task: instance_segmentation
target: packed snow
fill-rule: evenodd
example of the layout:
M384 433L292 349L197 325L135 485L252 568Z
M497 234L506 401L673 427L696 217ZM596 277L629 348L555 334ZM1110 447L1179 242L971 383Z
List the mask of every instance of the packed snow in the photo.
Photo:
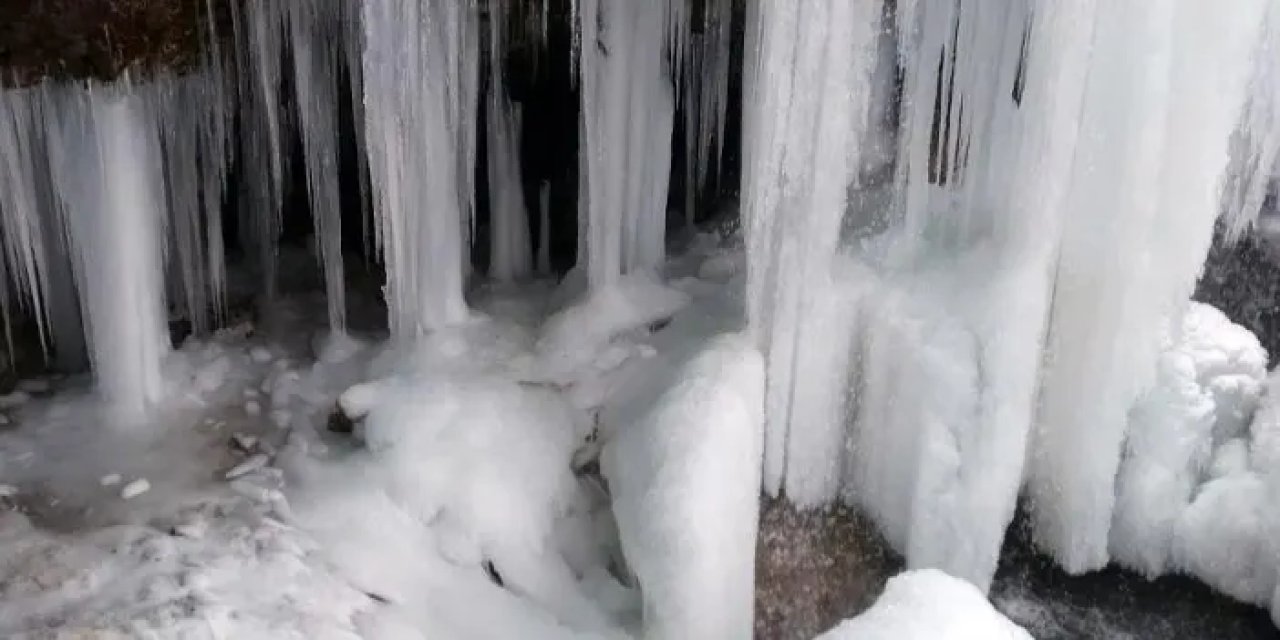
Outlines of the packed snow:
M882 595L868 611L819 636L819 640L1029 640L1031 635L998 612L986 599L982 592L971 584L936 570L926 569L903 573L889 580Z

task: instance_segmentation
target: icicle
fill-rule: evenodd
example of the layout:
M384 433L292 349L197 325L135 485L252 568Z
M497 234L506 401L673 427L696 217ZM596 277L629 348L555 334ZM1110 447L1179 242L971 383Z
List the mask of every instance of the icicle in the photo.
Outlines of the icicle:
M47 171L43 156L43 140L40 134L42 90L32 88L0 91L0 227L3 231L4 259L9 265L7 276L16 283L16 293L29 302L39 325L42 342L48 337L45 325L44 278L47 272L45 251L46 241L41 223L41 212L51 206L42 182ZM6 305L4 322L7 329L10 322Z
M582 0L577 19L581 31L582 123L580 180L584 181L585 198L580 198L581 219L585 221L586 253L578 258L585 265L590 285L595 290L608 287L623 273L646 271L656 273L664 256L666 207L674 110L674 86L671 73L678 49L671 46L673 16L676 12L674 0L635 2L627 0Z
M245 245L257 248L265 293L269 298L275 296L277 242L281 229L281 217L288 158L283 145L284 120L281 110L281 60L287 3L270 1L244 3L243 15L239 3L230 3L235 35L239 85L241 140L240 172L245 181L239 209L242 216L240 227Z
M1071 179L1053 297L1029 487L1037 543L1072 573L1105 566L1114 497L1114 484L1130 407L1153 379L1162 323L1177 316L1188 300L1211 241L1214 221L1220 210L1220 187L1229 158L1229 140L1245 102L1250 60L1264 16L1265 0L1240 1L1228 12L1191 0L1166 0L1138 5L1099 3L1093 58L1081 121L1082 132Z
M1262 34L1253 57L1254 70L1250 82L1250 91L1242 122L1234 142L1232 165L1225 191L1225 206L1224 219L1227 241L1234 241L1254 223L1262 208L1269 186L1280 180L1280 3L1270 2L1268 7Z
M296 0L288 4L288 23L293 63L295 96L299 114L299 130L303 146L308 193L314 224L315 238L324 272L330 329L339 332L345 331L346 313L338 166L338 87L339 49L345 33L338 16L340 9L329 0Z
M120 417L130 420L142 417L161 397L165 386L159 367L167 347L161 256L164 186L158 124L143 95L125 81L119 86L72 87L55 93L56 113L47 114L50 129L49 154L60 215L67 229L98 388Z
M469 315L463 296L464 246L474 213L475 109L477 99L478 13L474 0L390 0L362 3L362 20L366 45L363 60L366 133L374 211L387 270L386 294L393 336L410 338L432 328L464 321Z
M226 118L228 111L220 65L215 63L193 74L179 78L162 73L142 92L149 98L159 131L167 191L167 207L170 215L168 231L171 263L176 271L175 293L184 300L186 313L196 333L208 329L208 312L221 317L225 303L225 259L222 242L221 207L229 166Z
M828 324L833 318L817 309L830 276L847 189L858 163L855 156L865 129L879 3L808 0L795 3L755 2L747 36L757 49L749 71L745 115L748 165L744 166L744 216L748 256L748 315L768 362L764 472L764 491L777 496L786 481L787 495L805 505L835 495L843 422L840 407L816 398L797 404L796 395L810 383L827 391L839 387L838 380L810 379L802 365L830 348L825 342L807 338L809 329L840 329ZM793 446L788 445L789 431L797 424L805 425L805 433L795 430ZM798 456L793 467L787 462L790 455Z
M540 219L537 264L537 270L540 275L547 276L552 273L550 254L550 185L549 181L543 181L540 186L539 196L540 212Z
M489 197L491 216L490 241L490 278L505 282L526 278L532 273L532 255L520 164L520 110L508 97L504 70L507 37L506 12L510 9L505 2L494 0L489 7L489 82L487 101L487 136Z

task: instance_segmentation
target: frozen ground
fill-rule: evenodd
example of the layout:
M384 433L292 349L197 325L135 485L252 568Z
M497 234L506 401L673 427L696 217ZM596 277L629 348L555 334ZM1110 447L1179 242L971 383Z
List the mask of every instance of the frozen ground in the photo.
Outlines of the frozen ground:
M472 292L472 321L411 344L387 344L374 332L361 339L327 337L320 329L325 301L317 296L291 296L257 319L182 345L164 365L170 398L152 424L107 425L82 378L34 378L0 399L0 502L0 636L19 638L462 638L681 637L739 636L755 572L756 637L806 639L871 605L900 562L865 521L843 511L818 517L765 504L757 556L743 555L757 516L754 493L732 489L758 485L757 450L721 456L758 429L758 357L730 334L740 326L740 256L705 236L669 265L669 287L641 279L624 280L617 296L579 301L570 285L484 286ZM1187 579L1147 580L1120 570L1069 579L1033 552L1020 532L1006 546L992 592L996 607L1038 637L1265 638L1277 635L1264 612L1236 604ZM961 602L970 595L928 578L921 589L903 587L849 630L915 622L884 618L886 610L917 610L907 599ZM975 618L1005 629L977 599L972 606L951 607L958 631ZM353 327L379 315L374 302L354 300ZM697 504L723 505L709 521ZM732 573L736 580L682 580Z

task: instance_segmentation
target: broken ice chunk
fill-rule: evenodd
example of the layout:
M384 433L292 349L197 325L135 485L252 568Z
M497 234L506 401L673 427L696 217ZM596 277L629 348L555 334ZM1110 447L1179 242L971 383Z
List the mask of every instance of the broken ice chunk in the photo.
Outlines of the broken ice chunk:
M123 499L129 500L145 493L149 491L151 487L148 480L144 478L140 478L125 485L120 494Z

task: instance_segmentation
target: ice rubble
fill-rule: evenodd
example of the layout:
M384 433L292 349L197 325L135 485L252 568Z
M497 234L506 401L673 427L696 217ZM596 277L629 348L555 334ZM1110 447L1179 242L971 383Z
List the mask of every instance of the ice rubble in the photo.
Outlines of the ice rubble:
M1031 640L1031 635L999 613L972 584L933 569L924 569L901 574L890 579L883 594L868 611L819 636L818 640Z

